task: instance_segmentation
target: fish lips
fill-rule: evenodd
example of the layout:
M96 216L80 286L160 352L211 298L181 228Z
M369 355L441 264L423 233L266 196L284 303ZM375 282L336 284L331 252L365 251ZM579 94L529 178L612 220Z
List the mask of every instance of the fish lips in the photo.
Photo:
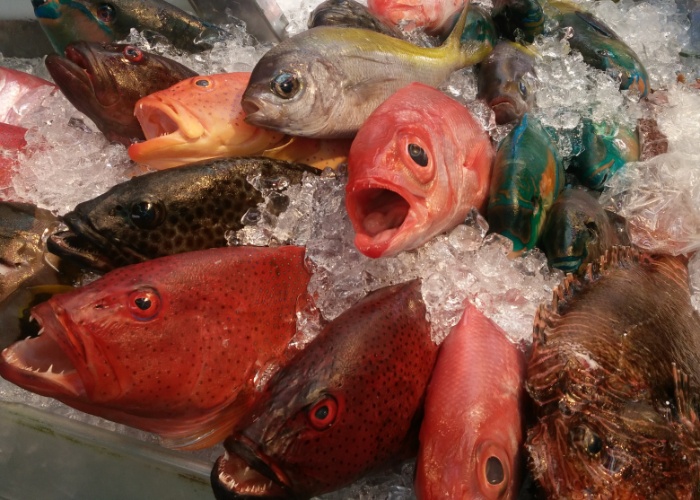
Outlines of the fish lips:
M251 499L263 498L268 500L277 499L291 499L296 497L290 488L289 478L265 456L255 450L255 445L251 440L240 434L234 434L224 441L225 454L217 459L210 477L212 488L215 496L218 500Z
M84 220L76 211L69 212L63 217L63 221L69 229L53 233L47 240L47 248L51 253L100 271L107 272L122 263L132 263L146 261L146 257L126 246L110 240L94 228L88 220Z
M371 178L348 183L346 197L346 207L355 232L355 245L361 253L372 258L395 255L401 251L411 249L415 234L413 230L420 220L428 217L415 201L417 197L403 188L392 183Z
M84 400L86 396L86 386L77 366L86 365L85 348L68 332L70 331L59 317L60 311L55 311L48 301L35 306L31 317L38 322L41 328L38 336L19 341L2 351L0 359L0 376L26 389L44 396L62 399Z
M491 107L495 115L496 123L499 125L503 125L520 119L524 113L520 110L517 102L510 98L505 96L501 96L493 99L489 102L489 106Z

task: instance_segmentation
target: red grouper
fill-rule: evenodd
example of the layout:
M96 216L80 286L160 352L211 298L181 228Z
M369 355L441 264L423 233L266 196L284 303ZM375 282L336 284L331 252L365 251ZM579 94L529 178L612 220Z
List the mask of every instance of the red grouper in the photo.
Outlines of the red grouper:
M227 247L180 254L120 268L74 292L57 295L33 309L32 314L42 327L39 337L18 342L1 352L0 376L28 390L60 400L76 409L161 435L169 447L202 448L220 441L262 392L255 386L261 374L267 375L287 360L289 342L296 331L296 309L304 307L309 274L305 266L303 247Z
M526 363L524 353L508 340L505 333L467 300L463 316L441 345L436 364L426 395L425 414L420 433L420 447L416 469L415 488L418 499L513 499L517 497L524 464L522 449L524 440L523 415L525 367Z
M225 441L226 454L217 460L212 472L212 484L216 498L306 498L337 489L365 475L415 455L425 390L436 359L438 346L432 341L418 279L409 282L380 289L368 295L334 320L294 359L274 376L267 387L267 395L248 419L252 423L242 426Z
M463 105L433 88L417 82L400 89L375 110L361 128L352 144L348 161L349 176L346 191L346 207L356 234L355 244L359 251L370 257L392 256L402 251L417 248L439 233L453 228L463 221L472 208L483 209L488 195L492 164L495 155L488 136L479 123Z
M25 135L27 131L25 128L4 123L0 123L0 201L9 201L13 196L12 180L19 164L19 157L21 152L25 150L26 144Z

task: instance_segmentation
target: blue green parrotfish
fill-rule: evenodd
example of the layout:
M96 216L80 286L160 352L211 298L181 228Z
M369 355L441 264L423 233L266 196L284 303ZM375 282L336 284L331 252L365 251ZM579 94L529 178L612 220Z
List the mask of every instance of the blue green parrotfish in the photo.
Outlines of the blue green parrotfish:
M596 124L589 119L584 119L582 126L582 149L579 155L573 157L568 170L573 173L581 184L590 189L602 191L606 182L621 168L628 162L638 161L640 156L640 143L636 131L628 127L604 122Z
M188 14L184 11L163 0L112 0L108 2L95 0L32 0L35 15L57 53L62 54L69 43L80 41L107 43L124 39L129 35L131 27L149 34L156 33L164 37L178 48L192 52L201 51L211 48L210 42L225 34L223 30Z
M542 5L540 4L539 0L494 0L492 14L494 22L502 36L514 41L520 39L528 43L532 43L535 36L543 33L545 17Z
M513 251L517 253L534 248L541 232L547 212L564 185L564 174L563 165L555 145L544 127L532 116L525 114L520 123L503 139L498 148L492 174L487 212L487 220L492 231L507 237L513 241Z

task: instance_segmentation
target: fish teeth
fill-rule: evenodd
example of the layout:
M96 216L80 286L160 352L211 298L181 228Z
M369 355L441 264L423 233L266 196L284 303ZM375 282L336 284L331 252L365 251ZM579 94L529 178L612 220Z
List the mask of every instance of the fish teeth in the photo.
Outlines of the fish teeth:
M48 369L47 372L48 373L53 373L53 364L51 364Z

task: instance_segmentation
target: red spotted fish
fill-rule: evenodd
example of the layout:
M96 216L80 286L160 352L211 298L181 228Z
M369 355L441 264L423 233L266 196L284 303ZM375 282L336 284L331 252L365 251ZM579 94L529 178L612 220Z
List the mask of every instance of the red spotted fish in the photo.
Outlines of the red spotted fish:
M466 307L461 319L442 343L426 395L425 414L420 433L420 447L416 469L415 488L418 499L513 499L517 497L524 464L522 447L524 439L523 417L525 365L525 354L508 340L504 332L470 303L466 301Z
M0 123L0 201L9 201L13 195L12 180L19 162L19 156L21 151L23 151L26 145L25 135L27 131L25 128L4 123Z
M470 2L463 0L368 0L367 5L370 12L386 23L393 26L399 26L406 30L411 30L422 27L428 34L438 35L449 29L454 22L455 16Z
M309 275L304 263L303 247L231 247L184 253L121 268L74 292L57 295L31 310L42 329L38 337L20 341L5 349L0 359L0 375L23 388L59 400L76 409L161 435L170 447L204 448L221 440L258 397L257 384L285 362L289 342L296 331L296 309L304 306Z
M426 85L414 83L397 92L374 112L360 130L351 147L348 163L349 176L346 191L346 207L355 232L355 244L359 251L370 257L389 256L418 247L439 233L450 229L461 223L472 208L483 209L487 198L494 154L489 138L481 126L464 106L437 90Z
M216 498L304 498L334 490L367 474L415 455L425 389L437 355L437 346L432 340L418 281L382 288L370 294L335 319L294 359L274 376L268 386L268 395L250 417L251 422L241 427L225 441L226 453L217 460L211 475Z
M334 168L346 160L350 145L350 140L317 140L293 137L249 124L244 121L245 115L239 103L250 78L250 72L238 72L193 77L182 81L168 88L148 95L137 101L134 112L146 137L146 141L132 144L128 151L132 160L156 169L160 169L230 157L257 155L303 163L322 169L328 167Z

